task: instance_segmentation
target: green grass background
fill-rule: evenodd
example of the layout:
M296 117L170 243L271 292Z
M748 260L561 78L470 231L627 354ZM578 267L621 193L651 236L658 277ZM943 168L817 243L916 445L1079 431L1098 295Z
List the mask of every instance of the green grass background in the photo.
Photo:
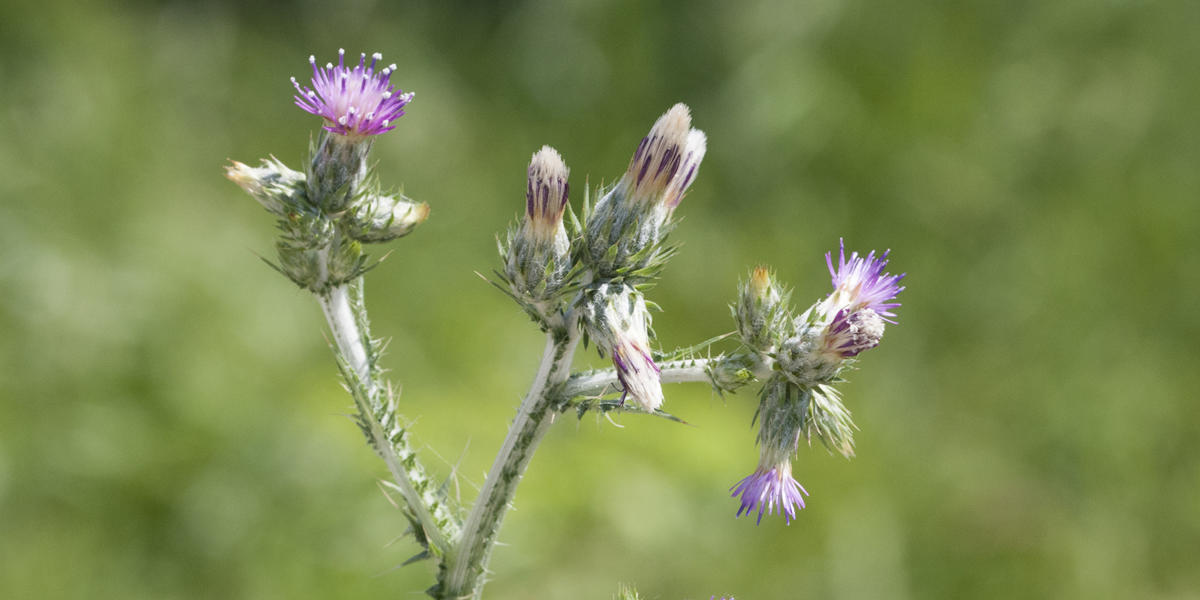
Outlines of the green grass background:
M571 167L576 204L585 183L614 180L653 120L674 102L687 102L709 139L708 158L680 211L682 251L651 296L666 309L655 322L663 347L686 345L732 329L727 306L750 266L770 263L806 305L828 289L822 255L843 236L854 249L893 249L893 270L909 272L898 323L842 389L861 429L854 461L804 447L794 464L812 497L797 522L736 520L727 488L755 467L752 391L721 400L702 385L668 387L668 407L693 426L635 417L567 419L553 430L535 458L502 531L489 599L609 598L626 581L651 599L936 598L1199 598L1200 546L1200 252L1200 3L1101 0L1027 1L470 2L452 3L25 2L8 0L0 12L0 598L416 598L433 579L429 563L393 569L416 551L411 539L390 543L405 526L373 482L385 473L349 420L315 302L257 260L271 253L272 219L221 174L227 157L249 162L272 153L297 167L318 121L291 105L290 76L307 77L307 55L381 51L416 98L398 128L375 144L381 178L433 206L432 218L369 276L368 298L377 334L392 337L387 359L429 466L466 502L473 498L539 357L542 338L514 305L475 276L498 265L493 237L521 210L527 157L543 143L557 146Z

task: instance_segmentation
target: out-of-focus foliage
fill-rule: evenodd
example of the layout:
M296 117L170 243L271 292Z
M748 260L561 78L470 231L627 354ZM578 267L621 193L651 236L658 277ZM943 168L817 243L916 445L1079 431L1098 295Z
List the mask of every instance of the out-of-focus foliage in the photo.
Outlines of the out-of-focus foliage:
M522 313L475 275L497 267L494 238L521 210L528 155L547 142L560 150L572 170L576 207L585 182L613 181L652 121L676 100L689 103L710 149L673 238L685 245L650 296L667 310L654 321L664 347L686 345L733 329L727 306L750 266L769 262L803 306L827 291L822 257L843 235L852 249L892 248L894 269L909 272L899 320L842 391L861 428L853 462L804 448L795 475L813 494L797 522L737 520L726 488L754 469L753 391L722 399L700 386L667 388L667 408L694 426L643 418L566 420L549 435L519 491L494 560L490 599L607 598L624 581L649 598L1096 598L1180 598L1200 596L1200 403L1200 252L1200 3L1103 0L1040 2L865 1L384 3L16 2L0 5L0 537L0 598L402 598L432 582L428 563L392 570L415 552L402 519L371 482L385 473L350 421L314 301L256 258L271 253L272 218L221 175L226 158L254 161L271 153L297 168L318 121L291 105L290 76L308 76L307 56L378 50L399 66L395 81L418 94L399 127L375 145L381 178L434 207L429 222L369 276L367 291L377 333L393 336L387 357L430 464L464 500L472 499L538 358L542 340Z

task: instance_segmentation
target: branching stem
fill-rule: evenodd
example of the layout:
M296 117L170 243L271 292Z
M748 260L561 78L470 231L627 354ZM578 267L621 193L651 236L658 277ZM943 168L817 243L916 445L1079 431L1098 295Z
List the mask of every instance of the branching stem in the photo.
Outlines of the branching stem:
M695 382L708 383L719 389L728 390L748 382L753 378L764 379L770 375L771 367L769 363L747 354L735 354L727 356L672 361L659 364L661 383L684 383ZM619 390L616 369L611 368L575 374L568 378L560 392L559 400L568 400L579 397L594 397Z
M504 516L509 509L517 486L536 448L554 420L555 413L556 387L567 379L574 351L580 335L574 312L567 314L562 325L548 332L545 350L535 378L519 409L468 519L464 525L462 534L452 554L446 557L446 567L440 589L440 597L445 599L480 598L488 561Z

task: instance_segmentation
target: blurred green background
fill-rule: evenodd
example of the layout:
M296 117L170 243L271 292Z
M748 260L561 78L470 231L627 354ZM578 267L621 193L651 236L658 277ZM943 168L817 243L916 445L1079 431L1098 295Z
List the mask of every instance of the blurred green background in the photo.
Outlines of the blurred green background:
M410 539L391 543L405 525L374 484L385 472L350 422L314 301L258 261L272 252L273 220L221 174L227 157L250 162L271 153L298 167L318 120L292 106L289 76L308 77L307 57L380 50L416 98L397 130L377 141L381 179L432 205L433 217L368 278L368 300L377 334L392 337L388 359L429 466L466 502L473 498L539 357L542 339L518 309L476 276L497 266L494 238L522 208L526 161L542 143L556 145L572 168L576 203L586 182L613 181L654 119L675 101L687 102L710 149L675 236L685 247L651 296L666 309L655 319L662 346L686 345L732 329L727 307L749 266L771 263L805 305L828 290L822 255L843 235L852 249L893 249L892 270L909 272L899 322L842 389L861 429L856 460L802 448L795 475L813 494L797 522L736 520L727 488L755 467L752 391L723 400L701 385L668 387L668 407L694 426L643 418L567 420L552 431L520 488L492 564L491 599L610 598L620 582L633 583L648 599L935 598L1200 598L1200 408L1194 394L1200 383L1200 209L1200 2L868 1L385 3L9 2L0 7L0 598L416 598L433 579L429 563L394 569L417 550Z

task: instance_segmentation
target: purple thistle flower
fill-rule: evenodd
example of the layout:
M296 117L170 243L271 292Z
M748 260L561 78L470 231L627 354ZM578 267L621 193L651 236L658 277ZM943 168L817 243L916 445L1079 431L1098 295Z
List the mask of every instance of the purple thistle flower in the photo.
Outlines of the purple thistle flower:
M403 109L413 98L413 92L404 93L390 84L390 76L396 69L395 63L377 72L374 68L383 55L374 53L370 65L366 64L366 54L362 54L358 66L348 69L344 63L345 49L339 49L339 61L336 67L331 63L319 68L313 55L308 59L313 69L312 88L302 87L293 76L291 80L298 93L295 97L295 104L304 110L325 119L324 130L344 136L365 136L381 134L395 128L394 121L405 113Z
M741 495L741 505L736 516L748 515L757 509L758 514L757 521L760 525L764 511L768 514L783 513L788 525L795 518L797 510L805 507L804 497L809 494L799 483L792 478L790 462L785 461L775 467L765 467L761 464L755 472L731 488L733 498Z
M887 322L896 323L891 317L896 317L889 309L899 307L901 303L891 302L904 287L896 285L905 275L882 274L890 250L884 252L879 258L874 257L876 252L872 251L864 258L854 251L847 260L844 250L844 241L840 241L839 264L834 268L831 252L826 254L827 264L832 277L833 290L827 300L827 314L845 310L852 313L865 308L871 309Z

